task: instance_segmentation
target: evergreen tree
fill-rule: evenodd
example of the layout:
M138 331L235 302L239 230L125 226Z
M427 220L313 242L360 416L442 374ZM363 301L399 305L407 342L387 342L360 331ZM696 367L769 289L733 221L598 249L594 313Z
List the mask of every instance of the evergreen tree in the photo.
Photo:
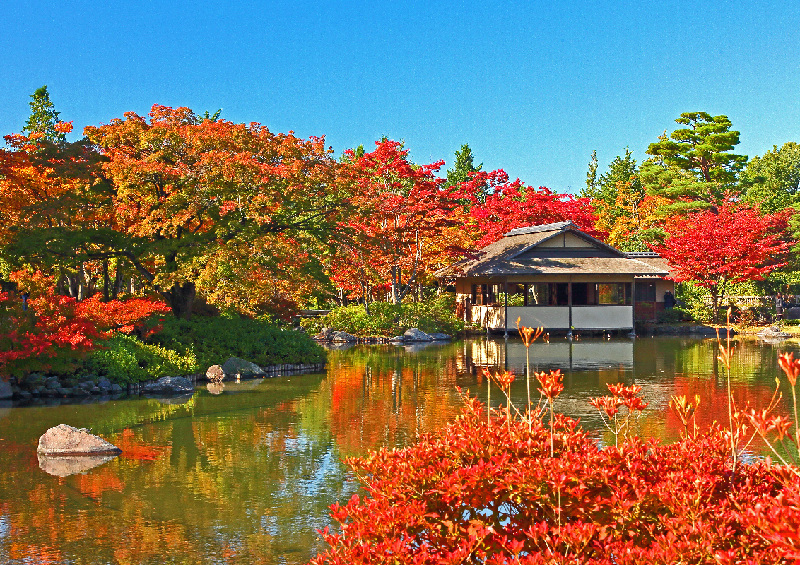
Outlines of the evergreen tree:
M643 163L640 171L642 182L649 194L667 199L671 203L662 209L665 214L711 207L722 201L728 193L735 191L739 174L747 162L747 156L730 153L739 142L739 132L731 130L731 121L725 115L713 116L704 112L684 112L675 122L689 127L675 130L668 136L664 133L657 142L649 145L646 154L653 156Z
M447 170L445 186L448 187L455 186L461 183L469 180L471 173L477 172L482 169L482 163L475 166L471 149L468 144L463 144L460 150L455 152L456 160L453 169Z
M57 130L56 125L60 122L59 117L59 112L55 110L54 106L50 99L46 84L32 93L30 105L31 109L31 114L23 128L23 132L29 135L36 133L44 134L44 139L54 144L62 144L66 142L66 134Z
M775 146L761 157L755 156L748 164L741 176L741 183L743 190L743 199L756 206L764 213L773 213L789 207L800 208L800 144L793 142L788 142L779 148Z

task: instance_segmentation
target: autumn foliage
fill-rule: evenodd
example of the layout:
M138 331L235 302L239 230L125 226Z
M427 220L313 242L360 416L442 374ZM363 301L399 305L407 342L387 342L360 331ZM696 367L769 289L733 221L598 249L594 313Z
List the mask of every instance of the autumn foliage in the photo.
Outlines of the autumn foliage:
M523 184L520 180L510 181L507 173L503 169L490 172L479 171L473 174L469 181L462 183L461 189L470 203L470 216L479 235L476 246L480 248L500 239L504 234L515 228L571 220L582 230L596 237L602 237L606 234L595 229L596 218L589 198L576 198L572 195L558 194L545 187L534 188Z
M63 370L83 354L98 346L98 341L117 331L129 334L135 330L138 323L156 313L163 313L169 310L164 303L144 298L103 302L96 296L79 302L73 298L57 294L49 287L45 292L28 300L28 308L24 309L20 296L5 292L0 294L0 317L4 330L0 338L0 376L20 375L36 370L44 370L54 367Z
M756 209L734 202L726 201L713 208L673 218L667 225L667 236L662 245L654 245L653 249L669 261L671 269L671 278L676 281L693 281L710 292L715 308L731 283L762 279L776 269L786 264L786 255L791 245L785 238L786 214L761 215Z
M554 453L550 455L550 427L539 417L532 422L501 409L487 422L485 405L466 397L463 414L438 434L423 436L416 445L402 450L381 450L365 458L349 460L368 493L332 508L332 516L340 525L340 532L323 532L331 548L311 562L316 564L437 563L579 563L602 564L686 563L791 563L800 558L800 482L787 470L764 461L737 467L732 472L725 431L715 428L668 446L632 437L616 446L601 447L594 436L580 429L576 421L557 414L554 420Z

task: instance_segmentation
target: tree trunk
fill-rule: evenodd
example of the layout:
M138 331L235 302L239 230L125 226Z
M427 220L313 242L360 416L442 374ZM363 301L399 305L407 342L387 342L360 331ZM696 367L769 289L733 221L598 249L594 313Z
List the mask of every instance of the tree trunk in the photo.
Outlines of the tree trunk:
M116 300L120 292L122 291L124 283L124 272L122 266L122 261L118 259L117 263L114 282L112 292L112 299Z
M103 264L103 299L106 303L110 300L111 292L110 286L109 263L108 259L104 259Z
M396 266L392 266L391 271L391 285L392 301L396 304L401 304L402 298L400 286L402 273L400 267Z
M167 292L163 293L164 297L170 306L175 317L188 319L191 317L194 300L196 293L196 288L194 282L186 282L182 284L177 283Z

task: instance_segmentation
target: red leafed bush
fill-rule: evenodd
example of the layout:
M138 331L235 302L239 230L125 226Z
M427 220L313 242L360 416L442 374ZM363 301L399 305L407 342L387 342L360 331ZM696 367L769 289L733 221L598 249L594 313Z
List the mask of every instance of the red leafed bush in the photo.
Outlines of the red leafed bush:
M23 311L22 298L9 293L0 293L0 377L21 376L34 371L44 370L67 371L78 357L97 346L97 340L108 336L115 331L132 332L136 323L155 313L163 313L169 310L165 304L153 300L137 298L121 301L102 302L94 297L78 302L74 298L57 295L49 290L28 301L28 309Z
M423 436L415 445L401 450L382 450L363 458L348 461L363 483L368 495L332 507L332 516L340 525L340 532L323 531L330 548L312 560L312 564L432 564L436 563L537 564L549 563L628 564L683 563L793 563L800 558L800 483L792 470L760 462L732 467L726 431L716 428L667 446L633 437L604 449L572 419L555 414L553 430L554 450L551 457L550 430L540 416L510 415L507 410L497 411L488 423L485 406L467 397L462 415L438 434Z

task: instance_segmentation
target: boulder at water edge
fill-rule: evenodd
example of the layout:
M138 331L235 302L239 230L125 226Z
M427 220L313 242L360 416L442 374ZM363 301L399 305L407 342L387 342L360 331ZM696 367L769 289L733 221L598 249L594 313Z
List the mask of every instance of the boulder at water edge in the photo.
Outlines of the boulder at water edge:
M0 399L7 399L13 397L13 390L10 384L6 381L0 380Z
M247 377L260 376L265 374L265 372L261 367L256 364L240 358L235 357L231 357L220 367L226 376L236 376Z
M141 388L144 393L155 394L167 394L165 395L192 393L194 392L194 387L191 381L184 377L171 377L167 376L159 379L153 382L147 383Z
M94 455L111 454L115 455L121 453L121 449L101 438L90 433L85 429L79 429L65 424L61 424L47 430L40 438L37 450L39 454L50 455Z
M224 380L225 374L223 368L219 365L213 365L206 370L206 376L209 382L214 383L220 383Z
M433 339L430 335L422 331L417 328L410 328L404 332L404 340L410 342L423 342L432 341Z
M337 343L348 343L357 342L358 338L353 335L343 331L335 331L330 334L330 341Z
M435 341L448 341L453 339L450 335L442 333L433 333L428 335Z

